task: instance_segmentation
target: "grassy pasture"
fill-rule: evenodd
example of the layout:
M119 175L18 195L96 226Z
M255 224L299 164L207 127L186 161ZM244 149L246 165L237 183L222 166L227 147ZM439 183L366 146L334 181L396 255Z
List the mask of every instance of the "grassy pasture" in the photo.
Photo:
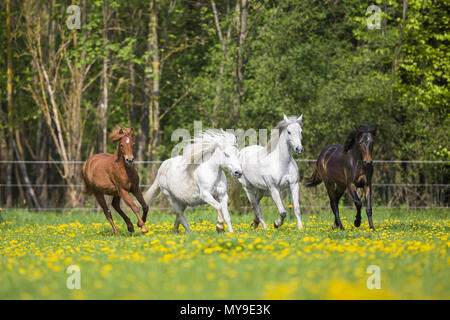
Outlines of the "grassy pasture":
M141 235L137 228L135 234L128 234L124 221L116 214L112 215L122 235L114 238L110 225L101 213L34 213L23 211L3 212L3 222L0 227L0 299L355 299L450 299L450 268L449 248L450 210L421 211L388 210L374 209L375 232L368 229L367 218L363 215L363 225L358 229L353 227L354 211L343 210L342 215L345 231L331 231L332 215L326 209L319 214L303 216L304 232L298 232L294 219L276 230L272 226L277 213L268 211L264 212L269 231L250 228L251 215L231 216L235 233L216 234L215 227L216 214L211 211L189 211L186 216L193 232L175 234L171 233L174 217L166 213L152 212L148 220L149 234ZM81 289L69 290L65 284L69 275L66 271L70 265L80 266ZM381 289L367 289L367 279L372 275L366 271L370 265L379 266Z

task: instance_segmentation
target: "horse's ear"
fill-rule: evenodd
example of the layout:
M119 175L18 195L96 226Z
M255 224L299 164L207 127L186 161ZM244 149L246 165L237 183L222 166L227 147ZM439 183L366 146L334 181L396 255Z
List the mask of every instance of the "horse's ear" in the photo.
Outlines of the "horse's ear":
M122 127L120 127L119 134L123 134L124 132Z
M298 117L297 122L300 124L302 124L302 120L303 116L302 113L300 117Z
M375 135L377 134L378 125L374 125L372 128L372 134Z
M289 122L288 118L284 113L283 115L284 121Z
M134 136L134 128L131 128L130 131L130 135L133 136Z

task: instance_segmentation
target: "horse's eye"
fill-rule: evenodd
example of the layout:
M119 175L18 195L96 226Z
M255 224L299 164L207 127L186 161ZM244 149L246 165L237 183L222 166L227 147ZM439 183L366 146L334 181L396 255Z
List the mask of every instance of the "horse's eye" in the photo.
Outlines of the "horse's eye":
M225 152L224 154L226 158L227 157L228 159L229 155L229 154Z
M288 129L287 133L290 135L291 133Z

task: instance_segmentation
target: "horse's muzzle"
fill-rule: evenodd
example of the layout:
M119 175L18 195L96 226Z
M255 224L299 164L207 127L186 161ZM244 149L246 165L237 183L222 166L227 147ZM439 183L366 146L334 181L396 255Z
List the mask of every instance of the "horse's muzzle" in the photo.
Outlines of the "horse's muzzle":
M372 166L373 162L372 160L368 161L363 161L363 165L364 167L371 166Z
M125 161L127 165L132 165L134 161L134 158L125 158Z
M235 170L233 173L236 178L240 178L242 175L242 171L239 170Z
M302 147L297 146L296 148L295 146L294 152L297 154L301 154L304 150L304 148Z

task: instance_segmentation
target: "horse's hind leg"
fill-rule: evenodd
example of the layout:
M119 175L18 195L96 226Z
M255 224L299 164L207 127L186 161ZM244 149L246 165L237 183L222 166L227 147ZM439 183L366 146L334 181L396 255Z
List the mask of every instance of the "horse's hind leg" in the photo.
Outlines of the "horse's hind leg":
M335 217L335 220L333 225L333 229L340 228L340 230L344 230L344 228L340 219L339 212L338 204L341 197L345 190L345 187L342 187L338 185L337 184L335 188L332 184L326 184L326 186L330 201L330 205Z
M186 207L185 205L181 204L176 200L172 198L171 198L170 202L171 202L173 210L175 211L176 217L175 223L174 225L173 232L178 232L180 222L182 224L186 231L187 232L191 232L191 229L190 229L184 216L184 211Z
M132 233L133 231L134 233L134 227L131 221L127 215L122 210L120 206L120 197L116 196L114 196L112 201L112 205L115 210L116 210L126 223L128 231Z
M252 205L254 210L255 219L253 220L252 225L255 228L259 227L258 226L260 222L264 228L266 231L267 227L263 219L261 210L259 204L263 194L261 192L251 189L244 188L248 198Z
M107 219L110 223L113 229L115 235L118 236L120 235L115 225L110 211L107 205L103 194L99 193L94 193L96 199L102 208Z
M179 231L179 226L181 222L180 216L176 213L176 217L173 229L173 233L178 233Z

